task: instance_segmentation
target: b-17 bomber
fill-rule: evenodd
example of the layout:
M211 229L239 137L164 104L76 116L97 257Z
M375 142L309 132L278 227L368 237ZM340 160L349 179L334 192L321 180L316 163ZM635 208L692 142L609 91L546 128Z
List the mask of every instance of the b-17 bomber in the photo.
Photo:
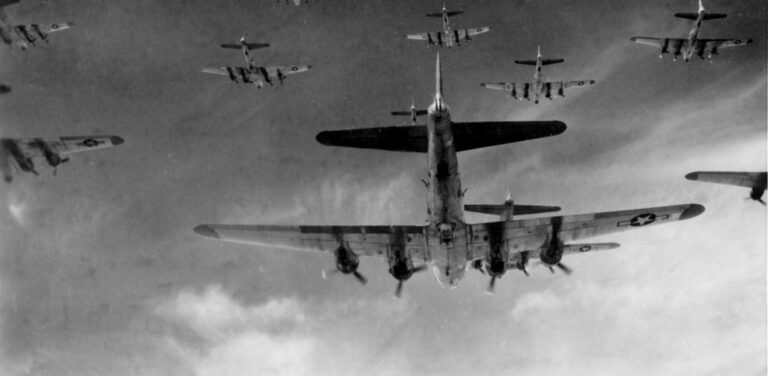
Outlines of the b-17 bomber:
M6 22L5 17L0 17L0 39L7 45L25 50L30 46L34 46L39 42L43 41L47 43L49 34L70 29L74 24L71 22L67 22L47 24L14 24ZM2 8L9 5L17 3L17 0L0 1L0 12L2 12Z
M702 59L706 58L711 59L713 55L718 55L720 50L724 48L741 46L752 43L752 39L709 39L699 38L700 31L703 21L726 18L726 14L706 12L701 0L699 0L699 7L697 13L676 13L675 17L693 20L694 22L687 39L679 38L637 37L631 37L631 41L660 48L660 59L667 53L672 53L674 62L681 56L686 63L695 54Z
M546 98L552 100L554 96L565 97L565 90L574 87L583 87L595 84L595 80L583 80L561 81L550 82L543 79L542 68L545 65L555 64L564 62L564 59L544 59L541 54L541 49L537 46L537 56L535 60L515 60L516 64L535 66L534 81L521 83L511 82L485 83L481 83L481 86L489 89L505 91L508 93L508 97L520 100L524 99L529 100L533 100L535 104L539 104L540 94Z
M490 27L477 27L460 29L460 28L453 29L450 25L449 18L463 13L463 11L449 11L444 5L440 13L432 13L425 15L428 17L438 17L442 18L443 30L435 32L429 32L418 34L410 34L406 36L407 39L414 40L427 41L428 46L437 46L451 48L455 46L457 47L464 43L471 41L474 36L490 31Z
M767 172L740 172L718 171L699 171L687 174L684 178L694 181L700 181L751 188L749 199L759 202L764 205L767 203L762 199L767 187Z
M203 236L224 241L295 250L326 251L334 254L338 271L345 274L353 274L361 283L366 280L358 271L361 255L385 259L390 274L398 281L394 296L400 296L404 282L416 273L430 268L440 285L447 288L456 287L470 265L481 259L495 279L511 268L524 270L528 261L537 258L541 263L566 270L561 263L562 257L570 252L590 249L570 243L580 239L692 218L702 213L705 208L697 203L597 213L517 220L510 218L513 212L508 212L504 220L472 224L465 222L463 200L466 192L459 177L457 152L557 135L565 131L566 124L555 121L452 122L449 108L443 97L441 68L438 54L436 68L436 90L433 102L429 107L426 125L381 127L346 130L322 131L316 137L323 145L422 153L427 153L428 174L424 182L428 190L427 225L375 225L371 226L349 225L330 226L322 225L267 225L205 224L195 227L194 231Z
M299 73L307 71L312 67L308 65L282 66L257 66L250 54L251 49L264 48L269 46L269 44L263 43L248 43L244 34L237 44L233 43L221 44L220 47L228 49L241 49L245 58L246 66L205 67L201 71L205 73L228 76L231 81L235 83L255 84L257 88L261 88L266 84L273 85L277 81L282 85L287 75Z
M106 148L122 144L124 140L117 136L68 136L54 139L32 138L0 138L0 170L6 183L10 183L13 179L16 168L39 176L32 159L42 157L54 170L54 175L60 164L70 161L69 154L86 151Z

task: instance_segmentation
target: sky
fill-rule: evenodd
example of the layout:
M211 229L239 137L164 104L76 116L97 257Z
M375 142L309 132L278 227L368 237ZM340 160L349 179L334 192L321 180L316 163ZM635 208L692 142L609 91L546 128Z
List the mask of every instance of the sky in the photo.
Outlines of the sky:
M0 188L0 369L1 375L434 375L493 374L646 375L763 375L766 371L766 210L756 202L744 202L748 189L688 181L684 174L699 170L766 171L766 2L755 0L705 0L707 10L729 14L727 19L704 23L702 37L755 39L753 45L725 50L710 63L696 58L688 63L658 58L658 50L629 42L630 36L686 36L691 23L671 14L697 10L694 0L502 1L447 1L448 8L466 11L451 21L457 27L490 26L492 31L455 50L441 50L445 97L455 121L561 120L569 127L560 136L460 153L459 167L468 203L501 203L509 192L518 203L561 206L563 215L691 203L706 205L706 211L695 219L593 239L622 243L617 250L566 257L572 276L532 267L530 278L512 270L496 283L496 295L484 294L488 278L470 270L457 289L441 289L428 272L407 280L402 299L392 298L396 284L382 259L361 259L360 271L370 279L365 287L342 275L323 281L320 271L334 268L332 256L217 242L191 231L200 223L289 224L423 224L426 217L426 155L326 147L314 141L322 130L404 124L410 120L390 118L389 111L428 105L433 94L435 49L403 38L405 34L440 30L439 20L423 17L443 6L440 1L370 0L316 0L300 7L272 1L25 0L6 9L8 20L27 23L75 22L74 29L52 35L50 44L25 51L0 48L0 80L14 89L0 98L0 137L51 137L86 134L116 134L127 141L114 149L77 154L53 176L47 166L39 178L24 174ZM257 63L271 65L311 64L313 71L289 77L283 87L242 87L198 71L203 66L242 65L240 52L220 49L218 43L234 42L246 31L251 41L272 43L254 54ZM534 71L512 60L534 58L538 44L546 58L565 58L565 63L543 68L551 80L595 79L597 84L538 105L508 100L503 93L480 88L480 81L529 81ZM467 213L468 222L491 221L493 217Z

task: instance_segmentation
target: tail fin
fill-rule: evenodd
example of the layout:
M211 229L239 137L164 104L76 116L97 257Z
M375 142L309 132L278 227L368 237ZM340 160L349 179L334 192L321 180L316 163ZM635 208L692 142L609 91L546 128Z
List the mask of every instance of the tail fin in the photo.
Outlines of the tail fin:
M442 78L441 67L440 63L439 52L437 53L436 64L436 96L439 96L438 95L442 97Z

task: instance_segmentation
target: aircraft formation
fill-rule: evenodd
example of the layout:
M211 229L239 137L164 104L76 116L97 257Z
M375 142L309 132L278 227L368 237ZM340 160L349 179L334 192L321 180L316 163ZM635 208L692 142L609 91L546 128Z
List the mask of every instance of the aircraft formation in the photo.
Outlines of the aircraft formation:
M413 100L409 111L394 111L391 115L411 117L408 125L321 131L315 139L325 146L370 149L427 154L427 176L422 181L427 189L427 223L422 225L298 225L200 224L193 229L196 233L212 239L271 247L333 253L337 272L351 275L364 284L368 279L358 271L361 255L383 259L396 283L395 296L401 296L404 284L416 273L430 269L441 287L455 288L469 268L491 277L486 291L493 292L497 280L510 270L518 270L526 275L533 260L554 272L556 268L569 275L573 271L561 261L565 255L618 248L620 244L582 241L592 237L694 218L705 211L702 205L690 203L582 214L519 219L520 216L558 212L561 207L516 204L510 195L502 204L464 204L465 189L460 178L458 156L460 152L561 135L568 127L561 121L499 121L492 119L476 122L454 121L443 90L443 77L440 56L437 52L435 63L435 90L428 109L418 109ZM69 154L121 145L123 138L111 135L53 138L0 138L0 167L5 181L10 183L18 170L38 175L33 159L42 158L54 169L69 160ZM288 75L310 71L311 65L258 65L251 52L271 45L267 43L248 42L244 34L237 43L224 43L219 46L225 49L240 49L246 65L203 67L202 72L226 77L234 83L252 84L259 88L283 83ZM687 39L634 37L631 41L653 45L687 61L695 54L701 57L715 55L723 48L747 44L752 40L698 38L702 21L726 17L722 14L705 12L700 0L698 13L679 13L675 16L696 21ZM544 80L542 66L565 62L562 58L543 58L539 46L536 59L514 60L518 64L536 67L532 82L481 83L484 88L506 91L511 98L539 103L541 98L564 97L566 89L594 85L596 80ZM447 9L444 2L441 12L426 15L442 18L442 31L406 35L406 39L426 41L428 46L456 48L464 45L476 36L491 31L490 27L453 28L448 21L464 12ZM750 198L765 204L762 197L766 189L766 172L696 172L686 175L687 179L751 187ZM50 33L71 28L70 22L47 25L2 25L0 32L6 44L25 48L47 38ZM464 212L473 212L496 216L493 220L479 223L467 223ZM0 0L0 8L20 0Z

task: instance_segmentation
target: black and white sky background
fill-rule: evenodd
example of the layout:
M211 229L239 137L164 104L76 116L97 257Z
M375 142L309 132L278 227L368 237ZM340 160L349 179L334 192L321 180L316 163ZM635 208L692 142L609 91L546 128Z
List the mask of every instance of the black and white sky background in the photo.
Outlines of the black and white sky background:
M51 36L51 44L25 51L0 48L0 81L13 86L13 92L0 98L0 137L48 137L96 133L122 135L127 143L113 149L77 155L53 177L24 175L0 189L0 373L12 375L264 375L447 374L734 374L757 375L766 373L766 211L758 203L741 201L749 190L684 180L684 174L697 170L766 170L766 2L758 0L706 0L705 8L729 17L703 24L702 37L754 38L751 46L726 50L712 62L659 60L654 49L629 42L630 36L686 36L691 22L672 17L675 12L695 12L697 4L689 0L509 1L449 1L447 7L467 12L451 20L456 27L491 26L492 32L477 37L470 45L441 53L446 99L456 120L562 120L569 128L557 137L460 153L459 164L469 203L499 203L510 193L520 203L559 205L569 214L695 202L707 206L705 214L693 220L595 239L623 244L613 252L578 255L564 260L576 271L569 277L534 268L529 278L512 271L498 282L495 296L485 295L486 277L470 272L456 290L443 290L427 272L407 281L403 300L392 298L395 285L382 259L362 259L361 270L371 281L363 288L350 278L321 279L320 270L334 267L331 255L298 253L211 241L192 233L194 225L212 222L282 224L420 224L426 218L426 192L419 181L426 173L425 155L324 147L313 138L321 130L399 124L388 112L429 103L433 90L435 50L405 39L403 34L439 30L439 20L423 16L442 7L441 1L387 1L317 0L302 8L272 1L25 0L6 9L10 21L29 23L75 21L75 28ZM273 44L253 54L260 65L312 64L313 71L290 77L284 86L257 90L198 72L203 65L241 65L240 52L220 49L218 43L236 41L244 31L254 40ZM564 58L566 62L543 69L548 79L597 79L597 85L567 92L568 97L536 106L478 86L481 81L529 80L534 71L511 60L534 57L539 44L545 57ZM467 215L470 221L491 220L482 215Z

